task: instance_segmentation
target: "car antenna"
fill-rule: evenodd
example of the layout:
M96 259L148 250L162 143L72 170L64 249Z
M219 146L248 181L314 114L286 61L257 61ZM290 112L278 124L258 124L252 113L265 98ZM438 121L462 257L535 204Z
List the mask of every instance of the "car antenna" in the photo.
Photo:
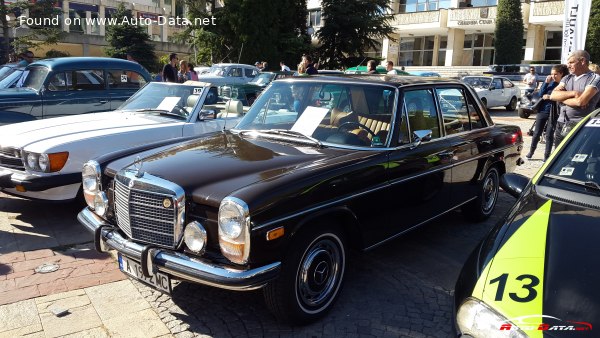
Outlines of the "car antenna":
M364 59L363 57L363 60L359 63L357 67L359 67L367 58L367 57L366 55Z
M226 129L227 118L228 114L227 103L225 106L225 111L224 122L222 132L225 133ZM228 103L230 102L229 100Z

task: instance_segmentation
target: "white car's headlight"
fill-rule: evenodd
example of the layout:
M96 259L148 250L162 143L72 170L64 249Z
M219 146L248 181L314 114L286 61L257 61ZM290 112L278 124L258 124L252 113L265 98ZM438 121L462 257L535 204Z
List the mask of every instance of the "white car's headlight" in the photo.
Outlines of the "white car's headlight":
M50 153L51 154L42 153L42 154L30 152L23 152L23 157L27 167L32 171L51 172L56 172L61 170L67 162L69 154L68 152Z
M456 319L459 330L464 335L468 335L477 338L527 338L528 336L522 331L518 329L506 330L500 330L503 324L508 323L507 319L489 307L484 302L474 299L469 299L461 305L458 310Z
M250 249L250 237L249 224L250 226L249 210L247 204L238 198L230 197L226 197L221 203L218 216L218 229L219 241L222 254L228 259L237 264L245 264L248 258Z
M82 186L84 197L88 206L93 210L95 209L96 205L95 201L96 195L102 190L101 181L101 170L100 166L98 162L92 160L85 163L82 170Z

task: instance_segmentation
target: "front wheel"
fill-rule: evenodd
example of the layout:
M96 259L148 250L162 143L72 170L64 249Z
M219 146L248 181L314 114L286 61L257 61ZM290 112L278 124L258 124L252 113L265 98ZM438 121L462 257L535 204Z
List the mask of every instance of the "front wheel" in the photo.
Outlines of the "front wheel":
M305 324L318 319L330 310L340 291L344 275L346 260L345 246L343 237L336 231L330 230L320 230L316 233L310 232L314 227L298 235L298 237L290 248L283 262L280 278L269 283L264 289L264 295L266 303L278 320L292 324Z
M517 99L516 97L512 97L508 105L506 106L505 107L507 111L512 111L516 110L517 104Z
M474 221L482 221L490 217L495 207L498 198L499 186L499 173L497 168L493 167L489 169L480 185L478 195L476 199L462 206L462 212L467 219Z

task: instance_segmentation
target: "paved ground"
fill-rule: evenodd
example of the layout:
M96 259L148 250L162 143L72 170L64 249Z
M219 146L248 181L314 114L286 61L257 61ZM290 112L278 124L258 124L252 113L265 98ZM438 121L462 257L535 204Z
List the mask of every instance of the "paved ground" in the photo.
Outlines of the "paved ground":
M276 322L265 307L261 292L232 292L185 283L174 286L172 297L168 297L120 274L113 256L96 254L91 247L91 236L74 220L79 206L50 205L12 198L0 193L0 337L98 337L121 336L127 337L272 336L316 337L333 336L447 337L451 335L451 317L452 291L462 263L476 244L513 203L515 199L502 192L494 217L484 223L474 224L463 221L459 212L454 212L414 232L367 253L351 253L344 289L332 312L321 321L305 327L289 327ZM520 119L514 114L495 109L491 114L497 123L518 123L524 133L534 121ZM516 171L531 177L542 164L542 151L538 150L532 161L528 161ZM526 143L524 153L528 150L530 137L524 135Z

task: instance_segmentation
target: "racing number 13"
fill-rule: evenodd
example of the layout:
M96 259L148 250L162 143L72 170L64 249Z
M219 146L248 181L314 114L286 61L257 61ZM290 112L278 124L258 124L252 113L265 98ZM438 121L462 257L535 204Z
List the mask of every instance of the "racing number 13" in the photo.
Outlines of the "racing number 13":
M536 298L538 292L533 288L540 284L539 278L533 275L525 274L514 278L519 281L528 280L529 282L522 285L523 289L527 290L528 294L524 297L520 297L514 292L509 293L509 297L514 301L519 302L529 302ZM490 284L498 283L498 287L495 298L495 301L502 301L509 274L505 273L494 279L490 281L489 285Z

